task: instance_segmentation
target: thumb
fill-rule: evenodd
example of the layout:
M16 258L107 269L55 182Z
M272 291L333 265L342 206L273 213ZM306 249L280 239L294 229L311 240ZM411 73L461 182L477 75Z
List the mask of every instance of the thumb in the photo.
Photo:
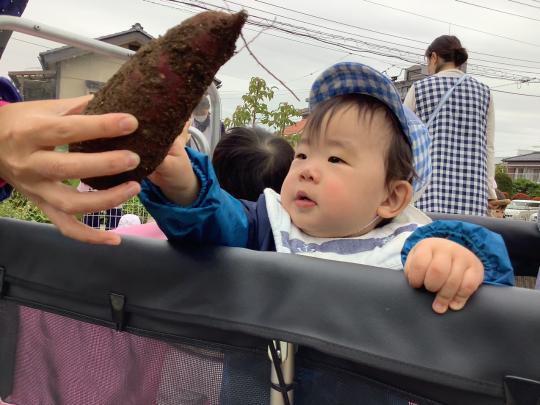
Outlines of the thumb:
M185 146L189 141L191 137L191 135L189 132L189 126L190 128L192 122L190 118L189 120L187 120L178 138L180 138L180 141L178 142L182 142L182 147L186 147Z

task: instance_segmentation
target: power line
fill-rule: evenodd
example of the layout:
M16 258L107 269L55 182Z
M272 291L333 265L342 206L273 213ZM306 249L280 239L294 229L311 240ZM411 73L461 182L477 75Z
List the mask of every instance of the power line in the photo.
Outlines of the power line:
M247 20L250 24L282 31L293 35L297 35L309 38L313 40L340 47L349 51L370 52L380 55L394 57L412 63L422 63L423 54L407 51L393 47L390 47L361 40L331 34L324 32L297 26L285 22L273 21L270 25L268 18L262 17L252 14L251 20ZM481 75L494 78L504 78L512 80L521 80L526 77L517 75L514 72L533 74L539 74L539 72L521 71L500 67L496 69L491 66L486 66L469 64L470 67ZM201 3L207 6L211 6L220 9L225 10L225 8L200 0L191 0L197 3ZM174 3L193 4L184 1L176 0L167 0ZM252 8L241 3L229 2L245 8ZM358 43L359 43L370 49L358 49ZM314 26L329 30L330 28L318 25ZM267 22L265 24L253 20L257 19ZM354 42L354 45L347 44L347 42ZM390 55L383 52L391 52ZM489 61L491 64L496 62ZM528 68L536 68L528 66Z
M251 21L251 23L262 27L277 29L295 35L309 36L313 39L326 43L331 43L318 36L322 35L331 36L333 40L348 41L354 41L354 39L347 37L341 37L324 32L318 31L304 27L300 27L287 23L272 21L271 25L263 25ZM504 71L512 73L539 74L540 72L534 72L514 69L517 67L524 67L530 69L540 69L536 67L524 65L518 65L510 63L493 61L477 58L479 61L501 65L511 66L511 69L498 66L498 71ZM192 0L192 2L177 0L167 0L176 4L183 4L205 9L209 6L224 10L231 11L227 9L214 4L199 0ZM421 50L422 54L406 51L408 54L408 59L400 58L411 63L422 63L421 58L422 58L424 49L402 44L397 44L390 42L394 45L404 46L412 49ZM299 20L290 17L277 14L233 1L228 2L244 8L248 8L269 14L298 22ZM338 30L324 26L311 24L320 28L344 33L362 38L366 38L381 42L389 43L386 41ZM277 25L285 25L296 30L300 29L306 32L314 33L316 35L306 35L302 33L294 32L289 29L284 30ZM362 44L372 49L377 47L382 48L380 45L361 40ZM386 47L384 51L405 52L403 50L390 47ZM256 18L260 20L268 21L267 17L262 17L251 14L252 19ZM198 5L194 5L193 2L204 4L206 7ZM299 11L288 8L284 8L295 13ZM494 66L485 66L485 68L493 70ZM343 47L342 43L336 44L334 45ZM349 47L344 48L350 51L354 50ZM537 61L528 61L534 63L540 63ZM299 12L302 15L307 13ZM412 54L413 61L410 59ZM493 77L492 75L486 77Z
M51 49L55 49L48 46L25 40L12 36L11 39L12 40L29 44L37 46L51 50Z
M500 90L492 89L491 91L497 92L514 95L525 96L529 97L540 98L540 95L535 95L520 93L511 92Z
M531 60L516 58L506 56L496 55L482 52L478 52L473 50L466 49L470 53L476 54L493 57L496 58L506 59L532 63L539 63L540 65L540 61ZM494 62L497 63L499 62Z
M362 30L365 30L387 36L395 37L406 40L428 45L429 43L425 41L403 36L399 36L365 28L339 21L317 16L313 14L308 13L294 9L276 5L262 0L253 0L255 1L272 7L277 8L296 13L302 15L311 17L316 19L334 23L336 24L343 25ZM497 58L501 58L507 60L514 60L532 63L540 64L540 61L534 61L503 56L496 55L485 53L472 51L470 52L475 53L481 55L489 56ZM416 49L420 49L424 52L425 48L413 48ZM530 66L516 65L522 67L528 67ZM435 21L445 22L441 20L437 20ZM500 62L492 62L495 63L502 63Z
M526 6L537 9L540 9L540 7L536 6L521 2L521 1L512 0L508 0L511 2Z
M298 36L346 50L352 53L369 53L400 60L413 64L420 63L424 55L400 49L332 34L297 26L287 23L271 21L267 18L257 16L252 14L248 20L248 24L269 28L283 32L293 36ZM536 80L536 78L515 74L515 69L502 68L500 67L496 69L490 66L485 66L474 64L469 64L468 67L471 72L481 76L492 78L516 81L525 81ZM174 0L166 0L176 4L178 3L207 10L211 7L223 10L231 11L223 7L199 0L186 1ZM243 7L247 7L240 3L234 3Z
M514 85L519 87L517 88L521 88L518 86L520 86L524 84L538 84L539 82L524 81L522 82L515 82L507 83L499 85L494 86L490 86L491 89L494 89L502 87L512 86Z
M523 67L531 69L540 69L540 67L536 67L524 65L518 65L504 62L492 61L476 58L479 61L490 63L495 63L513 67ZM530 74L539 74L540 72L534 72L521 70L511 69L499 67L498 70L505 70L514 73L514 72ZM233 1L229 1L229 3L235 4L245 8L251 8L255 10L264 12L268 14L268 11L259 9L239 3ZM410 46L410 45L392 43L392 44L404 46L408 47L412 49L421 50L422 54L414 53L415 57L423 55L424 49ZM299 21L293 18L273 13L271 15L277 16L295 21ZM311 14L307 14L299 11L288 8L285 8L286 10L302 14L311 16ZM377 41L384 42L388 43L388 41L380 40L368 37L360 36L363 38L373 39ZM332 29L325 26L315 25L317 27L329 30ZM394 48L388 48L386 49L397 51L401 51ZM359 36L359 35L346 32L346 34L351 35ZM346 40L348 39L342 37L337 39ZM487 66L487 68L493 69L493 66ZM343 31L337 30L333 30L339 32L345 32ZM540 63L537 60L532 63ZM315 33L320 35L320 31ZM364 42L364 45L368 45L368 43ZM416 61L412 63L419 63L419 61ZM220 7L215 5L211 5L215 7ZM305 30L307 28L301 27ZM262 1L256 0L254 0L260 2ZM260 18L260 17L254 16Z
M484 9L490 10L491 11L500 13L512 16L540 22L540 19L535 18L522 15L509 12L484 6L469 2L461 0L454 0L457 2Z
M371 52L380 55L397 58L410 63L422 63L423 54L407 51L393 47L389 47L364 41L360 41L345 37L330 34L301 27L286 23L274 21L272 28L295 35L300 35L314 40L333 45L352 51ZM486 77L497 78L502 78L510 80L527 80L531 78L514 74L517 72L538 75L538 71L533 72L529 71L520 71L516 69L510 69L501 67L495 68L491 66L485 66L469 63L470 70ZM359 49L357 44L359 43L370 49ZM347 44L348 40L356 43L353 45ZM283 29L280 25L289 27L289 29ZM194 0L200 3L209 4L199 0ZM247 7L240 3L234 3L244 7ZM259 19L265 19L257 16L252 16ZM252 21L251 23L257 25L262 26ZM332 42L332 40L338 40L339 42ZM290 28L297 30L293 32ZM298 32L299 29L305 32ZM489 61L491 64L496 62ZM211 5L215 7L220 7L215 5ZM528 68L536 69L529 66ZM329 36L331 40L327 39Z
M362 1L379 6L401 12L419 17L446 24L450 26L454 26L473 31L512 41L535 47L539 47L540 49L540 44L536 44L528 42L505 36L481 30L471 27L458 24L448 21L442 20L432 17L416 13L401 9L384 4L379 3L371 0L360 0Z
M374 30L361 27L356 25L352 25L347 23L326 18L317 16L312 14L289 8L281 6L276 5L271 3L260 0L253 0L256 2L260 3L288 11L291 11L298 14L311 17L316 19L334 23L336 24L348 26L349 27L376 33L382 35L406 40L423 44L428 44L424 41L410 38L402 36L395 35Z
M333 50L331 51L340 52L335 49L312 44L301 41L295 39L287 38L265 32L264 31L264 35L268 35L287 40L297 42L316 47L326 49ZM531 97L540 98L540 95L535 95L520 93L511 92L493 89L492 91L497 92L514 95ZM193 6L204 9L208 9L209 8L199 5L194 5L189 3L183 2L176 0L168 0L177 3L182 3L193 7ZM525 78L517 81L527 81L533 83L538 83L532 80L536 78ZM392 55L381 55L390 58L396 58L396 56ZM360 55L350 52L350 54L360 56L366 56L364 55ZM225 8L213 5L211 6L223 9ZM146 1L151 2L153 1L147 0L143 0ZM492 77L491 75L486 77ZM171 8L176 8L175 6ZM289 32L291 34L295 33Z

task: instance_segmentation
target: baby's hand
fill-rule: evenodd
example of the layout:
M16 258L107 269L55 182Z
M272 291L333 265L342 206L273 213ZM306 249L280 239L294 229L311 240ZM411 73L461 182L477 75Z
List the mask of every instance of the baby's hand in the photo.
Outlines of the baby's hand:
M163 193L168 199L177 204L185 206L190 204L195 201L198 195L200 187L198 179L193 170L188 156L184 148L189 138L188 129L190 125L190 120L185 125L181 134L176 138L164 160L148 178L153 183L160 188Z
M482 263L474 253L462 246L449 240L440 238L428 238L419 242L410 252L406 261L404 271L410 285L416 288L424 286L429 291L438 293L432 305L433 310L440 314L445 313L449 307L453 310L461 310L469 298L477 289L483 281L484 273L484 268Z

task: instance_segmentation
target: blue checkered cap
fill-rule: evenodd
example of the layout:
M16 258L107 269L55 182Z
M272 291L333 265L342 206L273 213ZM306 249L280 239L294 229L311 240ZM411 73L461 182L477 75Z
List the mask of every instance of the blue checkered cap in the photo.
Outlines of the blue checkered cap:
M413 112L403 106L399 95L392 81L380 72L364 64L351 62L343 62L334 65L322 72L312 85L309 100L309 107L311 111L319 104L333 97L349 94L364 94L374 97L386 105L396 116L412 147L414 166L417 176L413 182L413 187L415 194L415 199L419 197L421 192L429 182L431 175L431 162L429 151L431 141L429 133L426 127Z

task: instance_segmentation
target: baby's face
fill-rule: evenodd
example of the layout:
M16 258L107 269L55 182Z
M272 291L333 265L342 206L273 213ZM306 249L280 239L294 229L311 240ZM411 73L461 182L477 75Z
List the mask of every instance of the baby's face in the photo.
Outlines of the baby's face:
M293 223L309 235L317 237L344 237L357 236L367 233L373 226L365 227L377 216L377 209L387 196L385 184L385 155L390 134L388 126L382 113L376 111L369 119L364 115L360 117L356 107L339 109L328 123L328 115L323 119L322 126L323 132L319 138L310 138L305 132L297 148L295 158L281 189L281 203L290 216Z

